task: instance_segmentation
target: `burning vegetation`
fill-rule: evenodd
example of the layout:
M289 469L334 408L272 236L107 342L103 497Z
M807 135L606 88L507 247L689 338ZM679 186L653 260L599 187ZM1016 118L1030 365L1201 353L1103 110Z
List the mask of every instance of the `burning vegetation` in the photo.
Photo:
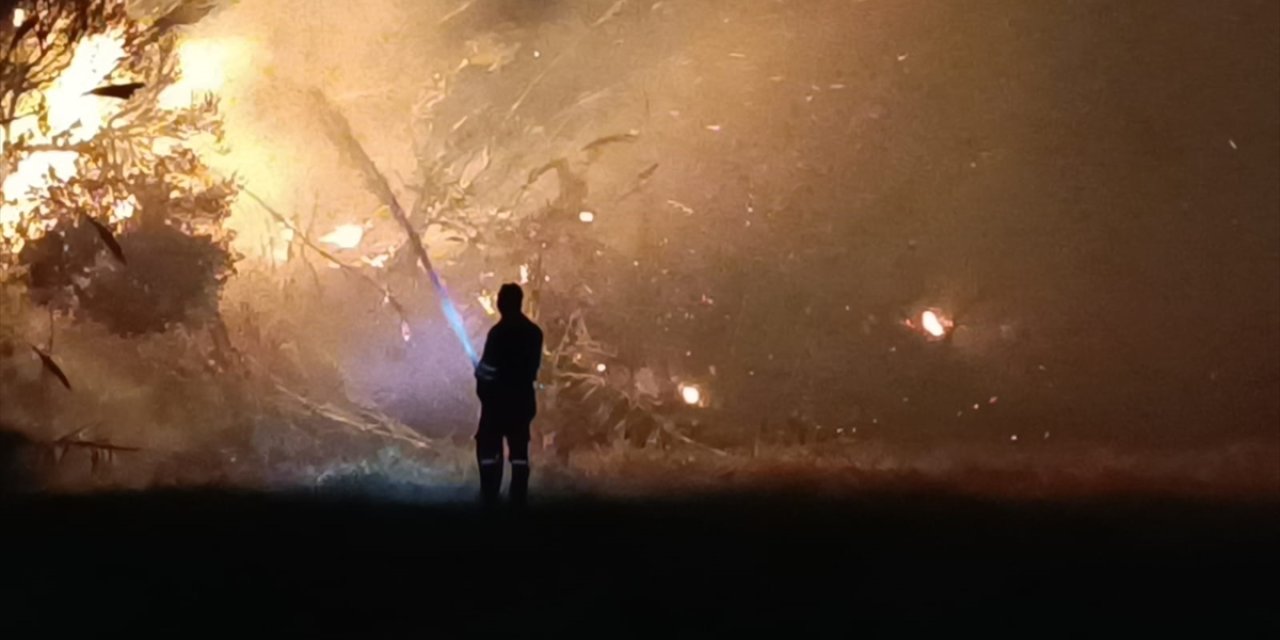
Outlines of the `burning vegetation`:
M837 26L782 3L554 2L361 3L359 20L348 3L181 0L24 0L0 3L0 423L10 467L33 485L58 488L210 483L263 487L391 483L390 491L465 481L476 414L471 367L503 281L525 286L529 314L547 330L534 449L564 477L626 470L638 460L661 471L697 459L717 475L756 467L948 473L958 465L1014 468L1036 476L1039 463L1068 468L1099 435L1093 421L1129 418L1117 395L1101 398L1096 416L1076 404L1095 389L1091 374L1034 325L1053 326L1058 301L1017 302L1044 295L1003 265L961 268L940 238L957 229L910 216L945 190L896 176L892 107L909 51L849 62L838 26L860 17L829 1ZM1242 435L1253 438L1276 406L1239 391L1223 391L1194 407L1203 416L1236 402L1251 406ZM1254 486L1257 450L1244 447L1225 457L1250 469L1231 481ZM957 151L972 168L1001 158L979 145ZM861 167L873 150L890 168ZM958 453L944 461L930 447L945 444ZM1108 453L1099 465L1134 470ZM884 184L872 194L855 182Z

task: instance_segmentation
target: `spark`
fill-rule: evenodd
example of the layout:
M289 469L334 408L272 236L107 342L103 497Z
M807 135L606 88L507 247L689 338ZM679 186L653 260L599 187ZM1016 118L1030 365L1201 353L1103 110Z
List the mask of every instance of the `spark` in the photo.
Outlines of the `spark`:
M364 234L364 230L362 226L357 224L346 224L338 227L333 231L321 237L318 241L344 249L351 249L357 247L360 243Z
M679 392L682 399L687 405L695 406L701 403L702 399L702 393L699 387L695 385L685 384L681 384L679 388Z
M579 220L584 223L590 223L594 222L595 218L594 212L585 210L579 212L578 217Z
M12 23L14 27L20 27L26 19L26 13L24 9L20 8L15 8L12 18Z
M935 311L931 310L925 310L921 316L921 326L928 334L935 338L940 338L945 336L947 329L943 321Z
M604 363L598 363L595 368L597 372L602 373L604 373L607 369L607 365Z

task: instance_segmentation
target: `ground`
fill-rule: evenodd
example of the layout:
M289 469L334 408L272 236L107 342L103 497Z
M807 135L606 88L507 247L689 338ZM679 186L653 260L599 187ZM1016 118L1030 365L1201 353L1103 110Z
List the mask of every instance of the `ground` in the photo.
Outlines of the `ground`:
M817 494L744 489L695 498L545 499L524 513L484 513L469 505L427 506L303 496L193 492L14 498L0 505L5 557L3 627L59 633L80 625L103 630L253 634L277 628L294 636L353 632L362 636L691 636L891 636L971 630L1000 635L1111 635L1176 631L1232 637L1280 630L1276 598L1280 520L1274 499L1212 500L1135 495L1102 499L982 499L935 491L876 490Z

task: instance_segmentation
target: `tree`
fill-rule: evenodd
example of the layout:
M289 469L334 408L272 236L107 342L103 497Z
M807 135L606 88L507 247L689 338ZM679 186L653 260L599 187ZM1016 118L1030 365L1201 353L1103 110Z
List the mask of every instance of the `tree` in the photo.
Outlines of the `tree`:
M192 148L199 144L219 145L223 138L216 96L191 94L182 74L176 29L200 19L213 5L195 0L139 4L146 11L131 12L125 0L30 0L16 3L0 22L0 45L4 63L0 78L0 179L4 199L0 206L0 284L25 286L33 302L63 311L77 310L120 334L156 332L177 322L198 325L216 317L218 293L234 264L223 223L238 189L232 179L214 175Z

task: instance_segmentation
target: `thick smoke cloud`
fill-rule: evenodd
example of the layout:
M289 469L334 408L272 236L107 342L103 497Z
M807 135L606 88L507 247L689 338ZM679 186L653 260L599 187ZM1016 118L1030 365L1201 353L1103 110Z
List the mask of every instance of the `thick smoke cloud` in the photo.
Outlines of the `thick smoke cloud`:
M475 425L470 368L411 264L391 254L404 235L325 134L307 93L318 88L339 108L418 225L479 342L488 323L483 296L538 259L562 306L544 308L549 337L563 335L568 311L581 311L596 338L615 351L608 372L648 370L659 381L691 381L707 392L702 425L740 438L797 418L873 442L937 449L929 463L939 469L985 457L1010 461L1035 445L1065 468L1092 446L1173 450L1168 467L1193 467L1194 452L1225 446L1216 469L1275 445L1280 416L1280 80L1280 13L1271 2L1089 2L692 1L374 0L356 3L276 0L226 3L183 35L215 69L227 127L225 149L202 149L212 165L245 185L231 221L243 259L222 297L225 320L247 353L260 348L313 401L350 397L431 435L465 437ZM157 439L173 449L205 447L205 435L175 427L151 436L147 425L195 420L189 407L164 405L140 363L123 375L81 364L80 376L101 379L111 402L76 406L78 422L111 406L117 435ZM529 220L549 210L534 251L511 233L476 234L445 227L421 206L453 188L468 221ZM385 292L311 254L306 265L262 202L316 239L344 227L360 237L356 247L326 247L388 288ZM60 357L107 360L137 348L86 327L71 333ZM272 419L271 408L245 407L215 420L217 430ZM928 340L918 325L926 308L954 323L944 340ZM201 347L186 345L192 369L202 365Z
M653 327L688 343L687 370L716 366L721 386L745 416L769 406L806 404L830 423L856 415L927 432L1009 431L1024 421L1063 426L1066 433L1144 441L1272 434L1277 419L1278 341L1276 60L1265 53L1276 32L1276 13L1264 3L1033 6L1011 2L968 7L879 2L739 3L477 2L468 3L241 3L227 9L196 32L252 40L253 61L229 81L232 156L248 183L287 210L306 209L317 195L322 216L357 218L378 207L341 166L292 93L292 85L319 85L342 105L389 176L413 175L411 112L424 83L441 62L483 57L475 43L514 48L512 66L554 64L522 105L532 120L588 97L567 128L583 136L641 130L641 140L592 167L589 201L601 211L599 235L612 250L672 263L670 276L653 283L654 316L664 316L678 299L707 295L716 305L689 323ZM959 326L948 347L925 352L900 323L927 305L953 313ZM506 106L512 87L477 81L466 101ZM623 176L652 163L661 165L642 194L621 199ZM995 395L1004 414L970 420L955 413ZM642 349L678 342L630 335L613 337ZM504 139L498 145L537 155L533 139ZM250 202L241 223L248 239L261 216ZM582 28L613 11L615 19L582 41Z

